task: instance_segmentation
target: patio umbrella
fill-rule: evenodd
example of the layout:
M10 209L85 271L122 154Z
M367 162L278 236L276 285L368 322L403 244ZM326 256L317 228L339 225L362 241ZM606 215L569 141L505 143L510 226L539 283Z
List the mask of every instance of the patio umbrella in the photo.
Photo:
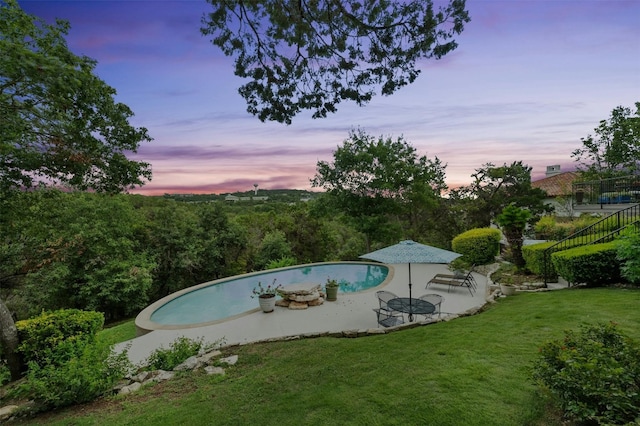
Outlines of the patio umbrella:
M405 240L393 245L358 257L368 259L390 264L398 264L407 263L409 268L409 296L411 305L411 290L412 286L411 277L411 263L434 263L446 264L463 255L451 251L418 243L411 240ZM412 322L412 316L410 312L409 319Z

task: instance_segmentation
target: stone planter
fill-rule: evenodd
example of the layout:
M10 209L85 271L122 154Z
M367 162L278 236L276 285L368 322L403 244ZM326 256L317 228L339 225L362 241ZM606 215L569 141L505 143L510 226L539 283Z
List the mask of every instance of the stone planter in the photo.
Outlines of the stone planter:
M326 295L327 297L326 301L336 301L337 299L337 295L339 287L340 286L325 286Z
M500 287L502 294L506 295L504 296L509 296L514 295L516 291L516 287L511 285L505 285L501 284Z
M274 295L261 295L258 299L260 307L263 311L265 313L269 313L274 311L276 302L276 296Z

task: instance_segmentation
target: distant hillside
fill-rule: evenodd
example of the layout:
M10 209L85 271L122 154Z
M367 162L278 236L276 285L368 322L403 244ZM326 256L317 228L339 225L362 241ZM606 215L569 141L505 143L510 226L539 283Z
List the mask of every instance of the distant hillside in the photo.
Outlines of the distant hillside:
M218 194L165 194L163 198L167 198L185 202L206 202L217 201L233 203L234 202L253 202L251 203L277 202L292 203L310 200L318 196L319 192L313 192L305 190L289 189L274 189L270 190L264 189L260 189L256 192L251 190L249 191ZM238 197L232 201L228 199L233 197Z

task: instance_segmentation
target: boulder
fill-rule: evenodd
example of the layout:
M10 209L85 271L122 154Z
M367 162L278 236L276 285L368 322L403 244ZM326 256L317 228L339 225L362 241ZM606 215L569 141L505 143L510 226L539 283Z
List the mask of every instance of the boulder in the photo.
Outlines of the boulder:
M4 421L10 418L19 408L19 406L15 405L6 405L8 406L1 407L0 410L0 421Z
M208 366L204 368L205 372L209 375L225 375L225 371L223 368L214 366Z
M319 298L307 302L308 304L308 306L318 306L323 304L324 303L324 299L323 297L319 297Z
M288 308L294 310L301 310L308 309L308 305L309 306L307 302L301 302L291 301Z
M233 355L228 357L220 359L220 362L223 363L230 365L234 365L237 363L238 359L238 355Z
M141 383L137 382L133 382L133 383L129 385L122 388L119 392L120 395L124 395L132 393L140 389L142 385Z
M184 362L180 364L173 369L175 371L181 371L192 370L197 369L200 365L198 358L198 357L194 356L190 356L192 357L187 358Z

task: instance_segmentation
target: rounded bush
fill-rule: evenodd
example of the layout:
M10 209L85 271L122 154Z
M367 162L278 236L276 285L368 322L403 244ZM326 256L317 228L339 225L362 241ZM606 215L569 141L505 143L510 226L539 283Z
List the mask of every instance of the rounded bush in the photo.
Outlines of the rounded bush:
M475 228L458 235L452 241L452 250L463 255L465 261L470 264L481 265L492 263L497 255L499 254L500 246L501 233L498 229L490 228Z
M533 378L545 387L549 389L568 417L590 424L630 424L638 419L637 415L640 411L640 365L637 361L640 357L640 347L637 342L629 338L620 332L614 323L582 326L581 333L567 331L564 338L544 344L540 349L540 355L533 365Z

